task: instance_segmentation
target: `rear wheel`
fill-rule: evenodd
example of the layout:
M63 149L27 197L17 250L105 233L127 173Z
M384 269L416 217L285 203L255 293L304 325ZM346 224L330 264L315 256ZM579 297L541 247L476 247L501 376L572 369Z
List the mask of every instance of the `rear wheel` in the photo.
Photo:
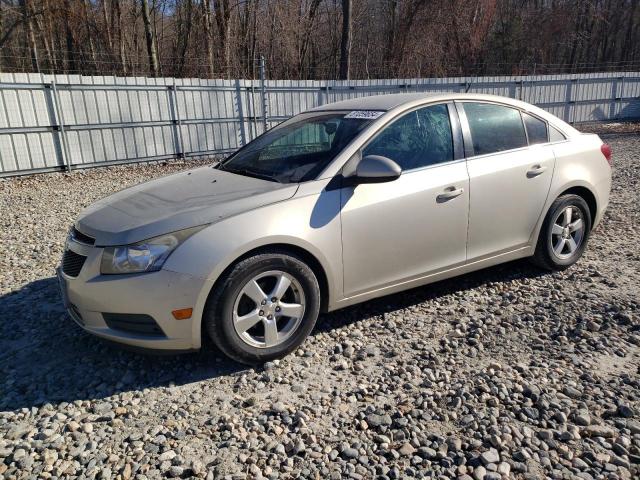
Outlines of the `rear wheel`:
M302 260L291 254L282 252L275 252L255 255L237 263L221 280L208 301L204 316L204 325L209 335L218 348L234 360L249 364L256 364L285 356L301 344L311 331L318 317L320 304L320 292L317 280L312 270Z
M541 229L535 253L532 260L536 265L549 270L563 270L574 264L582 255L586 247L591 228L592 219L588 205L582 197L572 194L568 194L560 197L553 202L546 216Z

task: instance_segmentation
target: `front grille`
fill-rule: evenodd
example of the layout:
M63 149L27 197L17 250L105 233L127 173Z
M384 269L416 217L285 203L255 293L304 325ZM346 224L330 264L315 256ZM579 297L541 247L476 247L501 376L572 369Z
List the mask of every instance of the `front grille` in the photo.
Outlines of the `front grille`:
M71 232L72 238L81 243L89 245L94 245L95 243L95 239L77 230L75 226L73 226Z
M66 250L64 253L62 263L62 271L67 275L71 277L77 277L81 270L87 257L76 253L71 250Z
M128 333L139 334L151 336L164 336L164 333L153 318L151 316L143 314L128 314L102 313L103 317L108 327L114 330L118 330Z

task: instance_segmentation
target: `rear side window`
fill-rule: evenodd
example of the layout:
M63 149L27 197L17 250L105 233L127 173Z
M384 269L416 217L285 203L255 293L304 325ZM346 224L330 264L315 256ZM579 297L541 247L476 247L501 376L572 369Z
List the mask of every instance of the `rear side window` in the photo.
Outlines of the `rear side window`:
M405 171L453 160L453 141L449 116L447 105L442 104L426 107L407 113L393 122L382 130L363 150L363 155L379 155L387 157L395 161Z
M524 112L522 112L522 116L526 127L529 143L529 145L544 143L548 143L548 135L547 126L546 122Z
M468 121L472 139L474 155L483 155L527 146L527 139L519 110L499 105L482 103L464 103L463 105Z

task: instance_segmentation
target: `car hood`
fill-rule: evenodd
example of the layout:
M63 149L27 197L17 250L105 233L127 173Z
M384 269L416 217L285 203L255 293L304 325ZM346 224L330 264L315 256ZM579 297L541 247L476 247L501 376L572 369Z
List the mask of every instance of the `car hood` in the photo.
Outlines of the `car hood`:
M273 203L285 200L293 196L298 188L298 184L283 184L230 173L207 166L157 179L126 189L96 202L82 211L75 225L80 232L95 238L95 244L101 246L129 244L181 229L215 222L232 215Z

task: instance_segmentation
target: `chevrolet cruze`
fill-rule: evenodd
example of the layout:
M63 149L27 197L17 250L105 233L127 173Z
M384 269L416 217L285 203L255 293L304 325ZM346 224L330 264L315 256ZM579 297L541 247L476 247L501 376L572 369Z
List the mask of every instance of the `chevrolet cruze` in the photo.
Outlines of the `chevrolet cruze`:
M523 102L495 96L464 94L406 94L374 96L325 105L295 116L262 135L222 162L171 175L124 190L87 207L71 229L58 273L64 303L71 317L88 332L109 340L147 349L178 351L199 349L206 335L228 356L240 362L255 364L286 355L302 343L312 329L320 313L526 256L549 271L566 269L581 257L593 228L599 223L607 206L611 182L611 149L595 135L582 133L547 112Z

